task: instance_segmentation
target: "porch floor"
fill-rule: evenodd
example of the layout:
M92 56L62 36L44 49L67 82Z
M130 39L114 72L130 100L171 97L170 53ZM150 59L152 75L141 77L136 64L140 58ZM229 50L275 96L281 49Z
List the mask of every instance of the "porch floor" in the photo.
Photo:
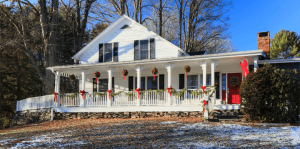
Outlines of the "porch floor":
M196 105L194 106L122 106L102 107L63 107L55 108L55 112L128 112L143 111L148 112L155 111L159 112L160 111L202 111L203 109L201 105ZM240 109L240 105L238 104L233 104L229 105L215 105L213 109L214 110L227 110Z

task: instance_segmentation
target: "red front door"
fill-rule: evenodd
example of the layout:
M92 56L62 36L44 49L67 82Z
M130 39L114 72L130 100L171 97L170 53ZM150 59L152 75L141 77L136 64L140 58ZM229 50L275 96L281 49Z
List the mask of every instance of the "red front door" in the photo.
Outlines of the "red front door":
M228 86L227 86L229 91L228 96L228 104L240 104L240 100L239 91L242 80L242 74L240 73L228 73L228 77L227 81Z

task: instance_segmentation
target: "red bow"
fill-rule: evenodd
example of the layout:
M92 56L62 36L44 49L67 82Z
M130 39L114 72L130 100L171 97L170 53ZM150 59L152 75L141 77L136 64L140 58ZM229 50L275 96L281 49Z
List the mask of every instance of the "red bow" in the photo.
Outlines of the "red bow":
M207 105L207 104L206 100L203 100L203 112L205 112L205 105Z
M71 87L72 85L72 81L74 80L71 80Z
M140 97L140 88L136 89L136 90L138 94L138 100Z
M247 76L249 73L247 66L248 66L247 63L247 62L244 58L243 62L240 62L240 65L243 72L243 76L245 77L245 73Z
M206 86L201 86L201 87L203 91L203 96L204 98L204 94L205 92Z
M109 97L109 101L111 98L111 90L107 90Z
M123 80L125 80L125 75L123 75Z
M54 92L53 94L55 95L54 99L54 103L56 98L57 100L57 97L58 93Z
M155 75L154 73L153 81L155 81Z
M97 83L97 78L96 76L95 83Z
M85 92L83 89L82 91L80 90L81 95L82 93L82 98L85 99L85 98L84 96Z
M167 87L168 91L168 92L171 98L171 91L172 87Z

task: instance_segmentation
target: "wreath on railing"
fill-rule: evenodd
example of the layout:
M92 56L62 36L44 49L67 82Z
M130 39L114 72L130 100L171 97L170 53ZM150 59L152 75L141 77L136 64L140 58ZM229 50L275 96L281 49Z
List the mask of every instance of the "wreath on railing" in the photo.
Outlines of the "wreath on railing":
M96 71L94 74L95 78L96 76L95 83L97 83L97 78L100 77L100 72Z
M155 67L151 69L151 73L154 75L153 80L154 82L155 80L155 76L158 72L159 73L157 69L157 67L156 69Z
M232 76L229 80L229 85L233 87L233 89L237 88L239 86L240 82L240 78L236 76Z
M74 74L73 74L69 76L69 78L71 81L71 86L72 84L72 83L76 78Z
M187 73L189 73L191 69L191 67L187 65L186 66L185 65L183 70L185 73L185 79L187 77Z
M121 73L123 76L123 80L125 80L125 76L129 75L128 74L128 70L123 69Z

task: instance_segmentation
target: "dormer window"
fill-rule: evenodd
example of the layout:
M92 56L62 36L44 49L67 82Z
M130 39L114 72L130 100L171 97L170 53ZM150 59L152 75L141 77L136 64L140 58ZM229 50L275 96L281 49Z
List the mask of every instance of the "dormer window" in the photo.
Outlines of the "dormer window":
M149 41L150 40L140 40L140 58L141 60L145 59L149 59L149 43L148 45Z

